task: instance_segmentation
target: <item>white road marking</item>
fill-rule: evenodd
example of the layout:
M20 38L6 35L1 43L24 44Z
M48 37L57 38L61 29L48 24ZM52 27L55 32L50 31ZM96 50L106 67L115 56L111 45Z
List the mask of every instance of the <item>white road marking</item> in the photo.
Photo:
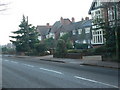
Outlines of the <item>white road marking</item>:
M42 70L53 72L59 74L64 74L62 73L57 71L44 68L39 68Z
M6 61L10 61L8 60L3 60Z
M26 66L28 65L26 64L22 64Z
M12 63L16 63L17 64L19 62L11 61Z
M35 67L32 65L26 64L22 64L29 67Z
M32 65L27 64L27 66L31 67L35 67Z
M118 86L108 84L101 82L89 79L77 76L74 76L74 77L79 79L88 81L101 84L108 86L115 87L113 88L118 88Z

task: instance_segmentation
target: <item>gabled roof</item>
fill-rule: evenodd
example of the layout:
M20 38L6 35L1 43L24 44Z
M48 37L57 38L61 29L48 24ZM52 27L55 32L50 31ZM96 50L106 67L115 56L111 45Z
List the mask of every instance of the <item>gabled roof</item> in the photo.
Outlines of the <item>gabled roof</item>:
M37 26L37 30L40 34L41 35L47 35L48 34L50 29L51 29L51 26L47 27L49 26Z
M82 24L82 28L89 27L93 26L92 25L92 19L88 20L87 20Z
M51 33L55 33L58 32L58 29L63 29L64 24L65 25L70 25L67 23L71 23L72 22L68 19L62 19L65 21L61 23L61 21L56 21L53 25L51 29Z
M90 20L85 20L77 22L72 23L68 25L62 25L61 30L61 32L69 32L73 30L76 30L81 28L82 29L87 27L91 27L92 25L92 19Z
M90 8L88 12L88 14L91 14L91 11L99 8L103 8L102 4L101 6L99 6L95 7L95 5L97 2L97 0L93 0L93 1Z
M61 32L69 32L73 30L75 30L75 23L71 23L67 25L62 25Z
M51 33L53 33L57 31L61 26L62 24L61 25L60 21L56 21L52 27L51 29Z
M88 12L88 14L91 14L91 9L92 11L95 5L95 2L93 1L90 8Z
M75 24L76 29L77 29L81 28L82 24L86 21L84 20L82 21L76 22L76 26Z

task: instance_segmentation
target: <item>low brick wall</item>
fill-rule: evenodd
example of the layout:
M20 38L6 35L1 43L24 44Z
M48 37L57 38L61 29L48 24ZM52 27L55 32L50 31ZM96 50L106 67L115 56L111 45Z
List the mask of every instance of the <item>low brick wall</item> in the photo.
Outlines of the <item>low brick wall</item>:
M81 59L86 60L98 60L102 61L102 56L100 55L94 55L92 56L83 56L83 58Z
M78 53L68 53L65 58L78 59L82 59L82 54Z

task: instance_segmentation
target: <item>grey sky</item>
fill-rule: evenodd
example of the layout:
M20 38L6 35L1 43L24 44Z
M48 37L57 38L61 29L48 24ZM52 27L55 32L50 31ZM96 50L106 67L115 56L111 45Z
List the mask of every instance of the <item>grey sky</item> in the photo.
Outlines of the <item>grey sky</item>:
M23 14L29 18L29 23L35 25L33 26L42 25L46 25L46 23L50 23L50 25L54 24L54 22L59 20L60 18L60 17L72 19L70 18L74 17L75 19L75 21L80 21L82 17L84 17L88 16L88 11L90 7L93 0L4 0L4 2L6 2L11 3L5 8L8 8L8 10L4 12L0 12L0 44L3 44L1 45L8 43L10 39L9 36L12 35L11 31L15 31L18 30L18 26L20 23Z

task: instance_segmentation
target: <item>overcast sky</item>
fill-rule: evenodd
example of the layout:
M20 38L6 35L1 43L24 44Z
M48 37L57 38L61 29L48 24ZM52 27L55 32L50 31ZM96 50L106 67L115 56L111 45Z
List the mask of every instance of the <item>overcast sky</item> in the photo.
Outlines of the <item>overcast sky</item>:
M46 23L50 23L50 25L53 25L55 21L61 20L60 19L60 17L72 19L70 18L74 17L75 19L75 21L80 21L82 17L90 16L88 15L88 11L90 7L93 0L0 0L1 1L3 1L9 3L9 5L5 8L8 8L8 10L3 12L0 12L0 44L5 44L9 43L10 38L9 37L11 34L12 36L11 31L15 31L18 30L18 26L20 23L23 14L29 18L29 23L35 25L33 26L42 25L46 25Z

